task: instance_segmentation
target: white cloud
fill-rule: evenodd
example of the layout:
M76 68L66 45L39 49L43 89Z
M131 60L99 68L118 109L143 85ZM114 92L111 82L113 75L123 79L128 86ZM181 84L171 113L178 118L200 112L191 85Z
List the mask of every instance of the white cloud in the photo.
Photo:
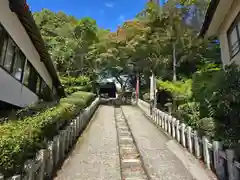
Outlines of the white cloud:
M120 19L118 20L122 22L125 21L125 16L124 15L120 15L118 19Z
M114 4L110 2L108 3L106 3L105 6L109 8L113 8L114 6Z

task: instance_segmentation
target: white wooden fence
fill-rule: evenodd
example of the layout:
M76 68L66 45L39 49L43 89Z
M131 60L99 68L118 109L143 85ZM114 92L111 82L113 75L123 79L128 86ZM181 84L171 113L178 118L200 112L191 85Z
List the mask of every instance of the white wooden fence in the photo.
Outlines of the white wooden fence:
M177 140L183 147L187 148L189 152L193 154L197 159L204 161L207 168L212 170L216 174L220 180L240 180L240 163L235 160L235 155L233 150L229 149L222 151L222 143L217 141L210 142L206 136L200 137L197 131L193 131L191 127L186 125L170 115L158 109L153 109L153 113L154 114L150 115L150 105L146 102L139 99L138 102L138 107L152 120L155 125L159 127L169 135L173 138Z
M6 179L9 180L42 180L46 178L51 179L52 174L55 168L63 161L71 147L72 147L74 142L79 136L85 126L89 121L91 117L97 108L100 102L98 97L89 107L85 108L83 112L74 119L71 122L65 129L60 131L59 134L54 137L53 141L49 141L47 149L43 149L38 152L35 159L29 160L25 163L24 168L24 173L21 175L16 175ZM4 177L0 175L0 180L4 180Z

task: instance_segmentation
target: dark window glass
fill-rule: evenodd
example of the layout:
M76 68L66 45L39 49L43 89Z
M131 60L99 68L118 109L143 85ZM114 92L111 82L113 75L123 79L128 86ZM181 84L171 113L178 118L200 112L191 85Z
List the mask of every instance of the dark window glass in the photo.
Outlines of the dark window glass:
M11 67L13 62L13 59L15 54L15 50L16 46L14 42L9 38L8 41L7 49L3 65L6 70L10 72L11 71Z
M1 61L1 55L4 42L4 34L3 33L4 31L1 25L0 26L0 64L2 64Z
M41 79L39 75L37 77L37 84L36 93L39 94L41 93Z
M228 31L228 39L229 47L231 58L232 58L237 54L240 52L240 13L236 18Z
M23 71L26 57L25 56L22 52L18 49L15 55L13 67L12 71L12 75L17 79L20 81L22 81Z
M37 79L38 75L36 71L33 66L31 66L30 71L29 81L28 86L30 90L36 93L37 83Z
M2 44L1 53L0 61L0 65L3 65L5 59L7 47L8 45L8 39L6 35L7 35L7 34L3 32L2 42L3 40Z
M27 64L26 67L24 71L24 82L23 80L24 85L28 86L29 82L29 78L30 74L31 65L27 60Z

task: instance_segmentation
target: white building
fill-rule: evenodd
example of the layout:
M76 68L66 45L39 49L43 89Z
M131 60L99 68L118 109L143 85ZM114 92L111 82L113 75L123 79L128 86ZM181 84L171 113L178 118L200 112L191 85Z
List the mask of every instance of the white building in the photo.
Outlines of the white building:
M200 33L201 36L209 37L214 36L218 36L220 41L221 53L222 58L221 58L224 65L228 65L232 63L233 62L237 62L235 63L240 64L240 0L212 0L207 11L205 20Z
M44 44L43 40L31 14L30 10L24 8L25 6L24 0L0 0L0 109L11 106L24 107L33 103L40 99L51 100L56 97L64 96L64 92L52 62Z

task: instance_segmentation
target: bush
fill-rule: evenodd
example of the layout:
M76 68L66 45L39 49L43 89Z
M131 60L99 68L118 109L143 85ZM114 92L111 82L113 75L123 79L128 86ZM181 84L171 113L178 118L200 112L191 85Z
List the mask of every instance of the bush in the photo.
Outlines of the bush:
M176 102L176 103L180 105L181 104L186 103L190 98L191 100L192 94L191 88L192 84L192 80L190 78L189 80L183 81L178 81L174 82L168 81L158 81L157 87L161 90L164 90L170 93L171 93L171 95Z
M66 98L62 99L58 105L47 110L39 114L32 117L28 117L22 121L18 121L12 120L7 123L0 125L0 172L7 176L15 173L19 173L23 170L23 165L26 160L34 157L36 152L42 148L46 147L46 143L45 139L52 139L54 135L58 133L59 128L58 124L64 124L68 123L70 119L77 115L80 110L86 107L92 102L94 98L94 94L85 92L77 92Z
M199 122L200 118L199 113L199 104L195 102L188 102L190 103L183 104L179 106L176 112L176 116L186 124L190 126L195 129L198 129L199 127Z
M240 124L240 89L240 72L239 67L235 63L230 66L225 68L225 70L217 70L212 74L210 79L204 81L206 82L201 84L201 80L207 77L206 73L209 74L209 72L204 72L200 73L195 77L193 85L194 95L196 99L200 104L200 114L201 118L211 118L215 119L215 137L219 140L223 140L227 145L231 146L237 144L240 138L240 130L239 132Z
M68 76L70 77L60 77L61 82L65 87L78 86L82 86L86 87L87 86L91 86L91 81L89 77L85 76L74 77Z
M3 118L0 118L0 122L5 122L9 120L9 119L12 120L12 119L21 120L28 117L28 116L32 116L38 114L43 111L56 105L57 105L58 102L56 101L48 102L44 101L40 101L38 102L33 104L25 108L21 109L18 110L14 109L8 112L5 111L1 113L4 115L0 116Z
M69 87L65 89L66 94L69 95L75 92L82 91L88 92L92 90L91 89L89 86L71 86L73 87Z

